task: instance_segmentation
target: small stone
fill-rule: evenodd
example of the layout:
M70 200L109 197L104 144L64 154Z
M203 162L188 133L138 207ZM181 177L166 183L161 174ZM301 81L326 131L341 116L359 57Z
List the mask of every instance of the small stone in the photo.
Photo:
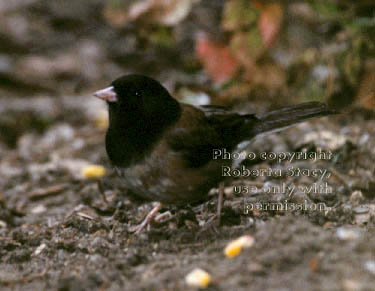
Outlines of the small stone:
M333 151L340 148L345 144L347 140L345 136L343 135L337 134L333 132L325 130L317 132L312 132L305 135L303 139L303 144L314 144L319 147Z
M359 282L354 280L347 279L343 281L342 286L345 291L354 291L361 290L361 284Z
M366 270L375 275L375 261L373 260L368 260L370 261L366 261L364 265Z
M253 273L260 274L265 272L265 268L260 264L256 263L250 263L248 267L249 272Z
M354 219L355 223L359 225L364 224L370 221L371 217L370 209L365 205L361 205L353 209L354 214Z
M40 214L45 212L46 210L47 212L47 208L42 204L38 205L32 209L31 208L31 213L34 214Z
M336 233L337 237L341 240L355 240L359 238L360 236L360 231L356 229L353 228L341 227L337 229Z
M34 250L34 255L38 255L48 246L44 243L42 244L36 248L35 252Z
M353 212L356 214L365 214L369 212L369 208L365 205L361 205L353 209Z
M94 264L100 264L98 263L102 262L102 256L98 254L92 254L94 255L90 255L88 258L89 261Z

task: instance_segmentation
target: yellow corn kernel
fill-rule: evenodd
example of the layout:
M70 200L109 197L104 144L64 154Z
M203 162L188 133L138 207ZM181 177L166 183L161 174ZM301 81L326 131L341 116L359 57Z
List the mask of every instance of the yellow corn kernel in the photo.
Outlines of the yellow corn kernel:
M99 178L105 175L105 169L103 166L97 165L88 165L82 169L82 173L83 177L88 178Z
M252 246L253 245L255 240L254 239L252 236L248 235L244 235L232 241L228 244L224 250L224 254L229 258L232 258L236 256L241 252L243 248L247 248Z
M192 287L206 288L211 282L211 278L210 274L203 270L198 268L197 268L192 271L186 276L185 280L187 284L188 285Z

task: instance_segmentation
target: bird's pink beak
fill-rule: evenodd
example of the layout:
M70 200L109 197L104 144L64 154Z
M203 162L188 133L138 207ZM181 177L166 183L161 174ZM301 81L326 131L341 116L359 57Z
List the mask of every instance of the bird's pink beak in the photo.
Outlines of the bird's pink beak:
M95 92L94 95L96 97L108 102L115 102L119 99L117 99L117 95L115 91L113 86L111 86L106 88Z

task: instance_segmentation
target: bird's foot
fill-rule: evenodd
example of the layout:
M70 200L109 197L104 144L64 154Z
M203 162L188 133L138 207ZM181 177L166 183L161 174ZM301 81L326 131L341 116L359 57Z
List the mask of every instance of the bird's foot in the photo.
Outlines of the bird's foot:
M216 214L207 220L207 221L201 229L197 234L196 238L200 236L204 233L209 232L213 233L217 235L220 234L219 229L219 228L221 224L221 212L224 199L224 183L222 182L220 184L219 182L218 195L217 213Z
M207 235L209 235L209 236L213 234L219 235L220 234L219 227L219 221L217 220L217 216L215 213L215 215L208 219L205 223L199 230L196 234L194 238L198 240Z
M155 216L154 221L157 222L168 220L172 218L173 216L171 212L170 211L166 211L166 212L161 213Z
M163 203L157 202L156 206L148 213L146 217L142 222L142 223L133 228L132 228L127 231L132 232L133 232L137 235L139 235L145 227L150 225L151 222L155 217L158 212L161 208Z

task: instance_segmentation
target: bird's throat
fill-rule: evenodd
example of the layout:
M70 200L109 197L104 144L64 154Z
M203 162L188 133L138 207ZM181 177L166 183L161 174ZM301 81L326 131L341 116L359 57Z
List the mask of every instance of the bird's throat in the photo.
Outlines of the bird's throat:
M123 116L120 120L117 116L111 116L112 111L109 111L110 117L110 122L106 137L106 151L111 161L115 166L124 167L128 167L144 158L146 154L152 150L158 139L168 127L174 124L180 115L180 111L176 110L174 115L169 114L167 118L150 118L140 117L136 115Z

